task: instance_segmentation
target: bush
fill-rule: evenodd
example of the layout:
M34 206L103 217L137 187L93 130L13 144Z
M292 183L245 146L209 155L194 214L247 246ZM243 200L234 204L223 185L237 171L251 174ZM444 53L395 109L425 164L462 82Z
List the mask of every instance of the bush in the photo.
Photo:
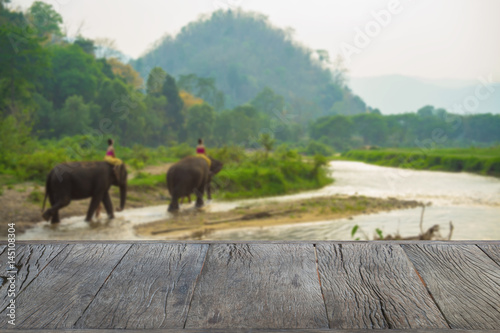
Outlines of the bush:
M134 158L131 159L127 161L127 163L129 166L136 170L140 170L144 168L145 165L144 162Z
M61 148L53 151L37 151L29 155L24 155L20 157L16 170L16 175L22 180L34 180L44 182L47 175L53 167L59 163L64 162L67 158L63 150Z
M306 155L313 156L318 154L321 155L326 156L330 156L334 154L334 149L327 145L313 140L311 140L303 151Z
M170 158L171 157L173 157L181 159L188 156L193 155L195 152L195 148L192 147L186 143L182 143L182 144L172 147L168 149Z
M326 163L326 157L319 155L315 158L315 163L306 162L302 161L300 154L293 150L277 149L278 152L273 155L276 157L270 157L266 158L264 153L256 153L241 163L230 163L225 166L219 175L214 178L214 189L220 190L223 197L228 198L261 197L259 196L279 195L302 190L318 188L333 182L327 175L323 167Z
M160 186L161 187L165 187L166 185L166 179L165 174L154 175L148 174L150 173L139 172L134 178L128 181L128 186L135 187L152 188Z
M354 160L359 160L380 165L417 169L423 169L458 172L464 171L491 175L494 176L500 176L500 158L492 157L497 154L497 147L486 149L438 149L426 154L409 149L400 149L388 151L380 151L376 152L372 151L358 150L349 151L341 155L345 157Z
M243 148L238 146L223 146L222 148L210 149L208 151L208 155L226 164L229 163L239 163L246 159L246 156Z
M35 189L28 195L27 200L33 203L40 203L43 201L44 197L44 193L36 189Z

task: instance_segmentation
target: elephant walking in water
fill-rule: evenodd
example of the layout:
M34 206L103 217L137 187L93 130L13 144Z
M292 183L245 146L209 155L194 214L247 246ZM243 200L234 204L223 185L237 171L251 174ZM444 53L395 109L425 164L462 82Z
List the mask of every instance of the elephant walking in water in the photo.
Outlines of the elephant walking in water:
M207 189L207 198L211 199L210 183L213 176L222 170L223 163L208 156L188 156L171 166L167 172L166 177L167 183L167 187L171 196L171 201L168 208L169 212L179 211L179 199L193 193L197 196L196 203L196 207L201 207L204 205L203 196L205 189Z
M113 185L120 187L120 206L119 210L123 210L126 202L127 184L127 171L124 164L115 166L103 161L98 161L94 162L72 162L59 164L51 170L46 179L46 191L42 211L44 210L47 196L52 206L44 212L42 216L47 222L50 218L52 224L60 222L59 214L59 210L68 205L73 200L77 200L91 198L90 205L86 216L85 221L89 222L100 203L102 201L110 219L114 218L112 202L109 193L110 186Z

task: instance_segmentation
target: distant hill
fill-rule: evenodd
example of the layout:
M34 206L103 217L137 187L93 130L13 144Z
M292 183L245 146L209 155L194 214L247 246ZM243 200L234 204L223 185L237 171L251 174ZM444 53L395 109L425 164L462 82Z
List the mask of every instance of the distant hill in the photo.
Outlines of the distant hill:
M153 67L159 66L174 76L185 75L193 73L200 77L212 77L216 79L216 85L225 95L226 107L232 107L248 102L267 86L286 99L288 109L311 118L328 114L335 103L351 97L349 92L334 84L331 72L323 67L317 57L313 58L313 51L297 44L288 32L272 26L264 15L237 11L217 11L209 17L191 23L183 28L175 38L167 36L148 52L137 60L130 62L145 79Z
M426 105L431 105L437 108L444 108L451 112L453 104L463 103L466 98L470 96L474 96L476 88L480 81L443 80L434 80L424 79L396 75L384 76L362 78L350 78L349 85L355 94L359 95L366 103L372 107L377 108L384 114L394 114L406 112L413 112ZM500 114L500 84L496 83L491 87L495 90L488 98L480 102L476 110L472 112L473 114L484 113Z

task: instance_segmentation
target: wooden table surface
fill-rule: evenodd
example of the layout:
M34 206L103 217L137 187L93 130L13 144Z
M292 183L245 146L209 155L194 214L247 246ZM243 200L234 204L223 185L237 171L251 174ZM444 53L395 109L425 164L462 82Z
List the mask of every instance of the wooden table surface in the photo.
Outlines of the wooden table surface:
M500 241L486 242L179 242L16 242L16 326L8 325L9 285L7 271L7 242L0 243L0 329L15 329L19 332L38 330L69 332L88 330L92 332L109 332L113 329L201 332L211 328L215 332L299 330L309 332L340 330L356 332L360 329L385 329L404 330L412 329L416 332L459 330L487 330L500 329Z

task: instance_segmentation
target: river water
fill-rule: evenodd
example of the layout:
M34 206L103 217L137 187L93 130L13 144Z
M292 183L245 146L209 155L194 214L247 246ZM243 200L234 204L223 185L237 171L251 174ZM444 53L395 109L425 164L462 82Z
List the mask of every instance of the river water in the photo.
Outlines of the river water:
M332 161L329 166L336 183L318 190L291 195L270 198L220 202L216 200L207 205L206 209L212 211L223 211L260 201L286 201L337 194L360 195L385 198L390 197L409 200L417 200L431 205L426 207L424 217L424 230L435 224L439 225L443 236L448 235L450 220L454 224L453 240L500 240L500 179L464 173L454 173L408 170L370 165L360 162ZM352 240L350 233L353 225L357 225L371 239L376 228L381 229L385 235L399 232L403 237L416 235L420 232L419 225L422 208L416 208L366 215L361 215L346 219L266 227L244 228L217 231L203 237L208 240ZM166 212L167 205L126 210L116 214L116 219L89 225L83 221L83 217L73 217L62 221L60 225L53 227L46 223L40 223L17 239L109 240L134 240L141 239L133 231L134 225L167 219L171 216Z

